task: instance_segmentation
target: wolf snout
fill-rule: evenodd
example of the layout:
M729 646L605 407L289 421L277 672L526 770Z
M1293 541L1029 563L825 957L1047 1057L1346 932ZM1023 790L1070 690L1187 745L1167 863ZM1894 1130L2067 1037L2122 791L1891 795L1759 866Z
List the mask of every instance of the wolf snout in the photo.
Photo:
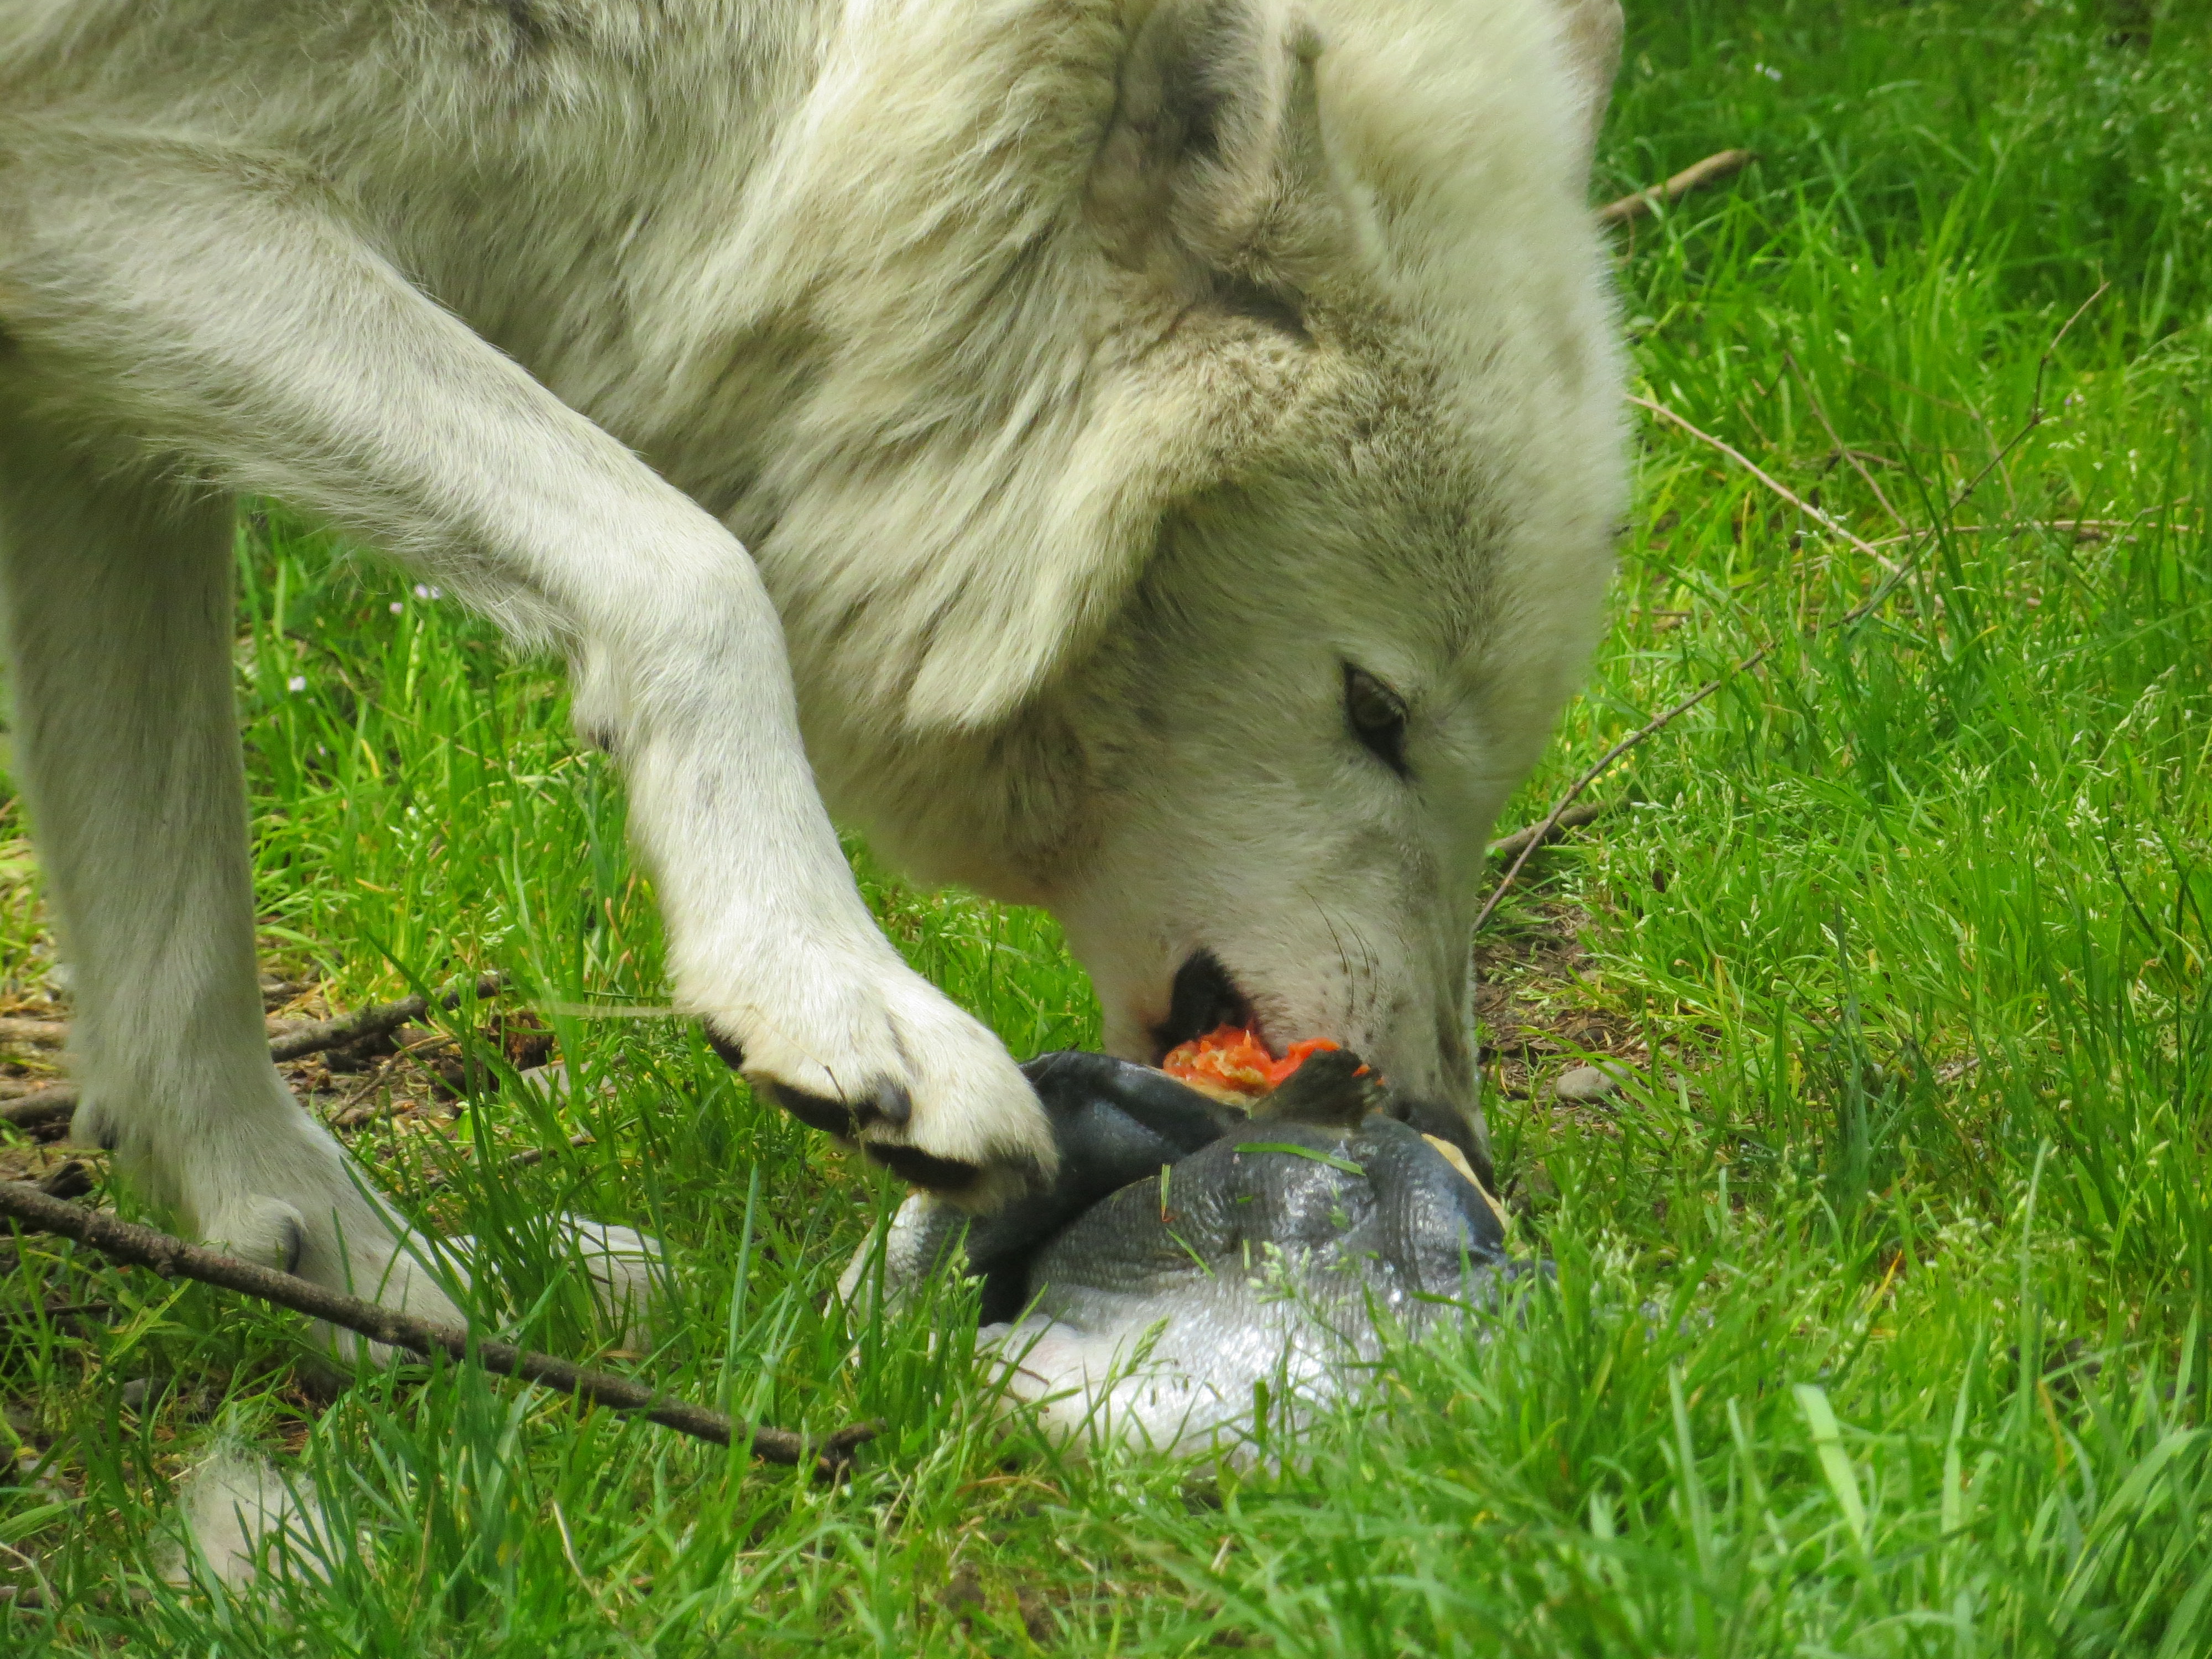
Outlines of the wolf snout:
M1263 967L1202 945L1183 957L1169 982L1165 1017L1155 1019L1157 985L1140 992L1119 1050L1226 1098L1280 1084L1309 1054L1340 1046L1364 1055L1391 1089L1389 1115L1455 1148L1486 1182L1491 1170L1462 984L1444 974L1425 987L1418 974L1383 974L1372 981L1320 973L1302 989L1295 961Z

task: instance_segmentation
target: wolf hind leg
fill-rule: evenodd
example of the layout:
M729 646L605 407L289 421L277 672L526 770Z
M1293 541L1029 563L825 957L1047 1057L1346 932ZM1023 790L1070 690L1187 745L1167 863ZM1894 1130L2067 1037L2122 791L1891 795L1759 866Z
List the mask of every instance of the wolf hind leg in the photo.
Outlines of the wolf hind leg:
M404 1230L373 1196L339 1146L295 1101L268 1057L258 986L245 789L231 680L233 501L90 466L9 411L0 384L0 581L15 699L15 769L27 802L76 994L70 1055L83 1092L75 1131L112 1149L119 1170L185 1232L325 1284L440 1318L459 1317L450 1301L400 1244Z

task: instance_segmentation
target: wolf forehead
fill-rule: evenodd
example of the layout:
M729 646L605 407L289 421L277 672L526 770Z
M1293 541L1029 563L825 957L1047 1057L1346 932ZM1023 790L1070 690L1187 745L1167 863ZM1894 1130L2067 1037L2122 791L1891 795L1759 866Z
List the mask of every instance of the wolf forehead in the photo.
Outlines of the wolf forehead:
M1449 661L1476 649L1492 629L1500 554L1526 512L1516 443L1468 412L1448 368L1424 354L1416 332L1402 328L1379 340L1365 316L1341 344L1337 320L1319 310L1312 315L1313 358L1342 356L1339 363L1316 362L1267 434L1227 477L1170 506L1163 515L1157 549L1135 596L1139 605L1188 605L1199 587L1211 607L1255 621L1271 610L1301 625L1332 611L1352 632L1381 628L1432 662Z
M882 0L854 12L764 178L776 203L811 203L803 222L746 240L779 252L752 283L763 328L801 313L824 349L778 420L783 435L759 482L766 532L754 538L802 667L818 653L866 664L871 725L913 730L989 730L1091 651L1180 535L1245 529L1322 539L1395 582L1425 573L1434 592L1425 620L1471 641L1548 556L1601 548L1618 505L1619 441L1609 306L1583 192L1583 135L1560 18L1547 3L1455 7L1425 0L1171 0L993 10Z

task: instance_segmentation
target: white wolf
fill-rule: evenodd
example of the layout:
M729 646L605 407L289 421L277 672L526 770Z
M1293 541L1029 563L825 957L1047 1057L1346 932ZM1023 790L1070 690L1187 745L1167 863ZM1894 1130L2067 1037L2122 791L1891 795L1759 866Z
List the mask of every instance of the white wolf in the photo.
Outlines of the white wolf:
M1099 988L1111 1048L1140 1059L1225 1017L1352 1043L1480 1146L1467 1009L1469 902L1492 814L1530 764L1592 641L1623 488L1617 354L1585 176L1620 40L1610 0L0 0L0 554L17 708L15 748L77 987L80 1121L184 1227L331 1284L382 1276L396 1243L331 1140L289 1097L263 1047L229 648L234 500L279 496L405 563L570 663L580 729L617 756L663 908L677 994L754 1080L908 1177L982 1208L1054 1168L1053 1134L1023 1075L986 1030L910 972L870 922L830 829L835 811L909 869L1054 910ZM444 1310L422 1278L382 1291Z

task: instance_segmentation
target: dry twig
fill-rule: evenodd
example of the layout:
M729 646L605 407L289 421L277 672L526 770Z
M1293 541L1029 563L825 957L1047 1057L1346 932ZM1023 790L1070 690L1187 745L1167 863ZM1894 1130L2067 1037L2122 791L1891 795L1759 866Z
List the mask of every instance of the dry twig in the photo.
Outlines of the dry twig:
M301 1058L367 1037L384 1035L428 1012L434 1000L418 994L391 1003L374 1006L348 1015L303 1027L270 1044L272 1060L280 1062ZM502 975L489 972L477 980L471 993L477 1000L496 997L506 983ZM435 1006L447 1012L459 1006L464 1000L464 991L456 988L434 999Z
M1776 647L1771 641L1738 663L1724 675L1714 678L1694 693L1619 741L1574 781L1543 819L1509 838L1521 842L1521 849L1478 913L1470 930L1478 933L1489 919L1534 851L1556 831L1583 793L1620 757L1705 700L1728 678L1754 665Z
M1662 206L1670 206L1699 188L1735 175L1756 158L1755 152L1747 149L1733 149L1708 156L1674 175L1662 184L1611 202L1597 210L1595 216L1603 226L1629 223L1650 215Z
M58 1046L66 1041L69 1028L67 1022L17 1016L0 1016L0 1043L40 1047Z
M1796 362L1792 353L1784 352L1784 363L1802 387L1811 409L1833 442L1836 455L1848 463L1863 482L1892 522L1902 529L1906 522L1867 466L1865 454L1845 443L1830 419L1811 381Z
M436 1007L447 1012L460 1006L466 992L457 988L433 999L418 994L360 1010L352 1014L292 1028L270 1043L270 1059L280 1063L305 1057L365 1038L384 1035ZM28 1094L0 1107L0 1123L21 1129L39 1129L70 1116L78 1103L78 1091L75 1085L63 1084ZM502 975L495 972L478 978L471 993L479 1000L496 996L506 982Z
M1586 802L1578 804L1560 815L1544 839L1554 839L1567 830L1586 825L1610 810L1610 803ZM1529 824L1492 842L1487 850L1490 857L1517 857L1537 844L1537 832L1546 827L1542 823Z
M0 1182L0 1211L30 1229L69 1237L124 1264L149 1267L164 1277L184 1277L252 1297L327 1322L385 1345L427 1356L441 1354L617 1410L632 1411L693 1437L725 1446L744 1445L763 1461L792 1466L811 1466L818 1476L834 1476L849 1464L854 1449L882 1431L879 1423L853 1425L816 1442L791 1431L740 1423L710 1409L665 1396L640 1382L503 1343L474 1340L465 1328L427 1321L325 1288L299 1277L184 1243L171 1236L47 1196L27 1182Z
M0 1105L0 1124L24 1130L41 1129L68 1118L74 1113L78 1101L78 1090L74 1084L58 1084L35 1091Z
M1946 533L1957 536L2014 534L2028 530L2070 531L2079 534L2124 531L2193 534L2194 526L2167 523L2149 523L2140 517L2128 520L2023 520L1996 524L1966 524L1948 526ZM1875 545L1886 546L1917 539L1929 533L1923 529L1878 538Z

